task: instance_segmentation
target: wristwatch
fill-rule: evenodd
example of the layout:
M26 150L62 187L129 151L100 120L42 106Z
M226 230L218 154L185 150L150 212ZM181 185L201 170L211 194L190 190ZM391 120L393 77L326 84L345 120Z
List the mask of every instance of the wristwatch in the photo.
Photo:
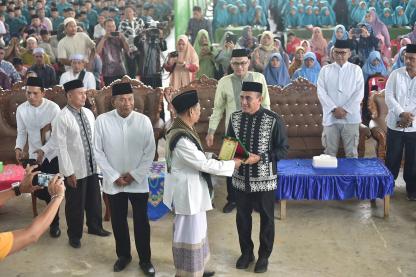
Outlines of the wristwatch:
M16 196L22 195L21 194L21 192L19 186L20 186L20 182L16 182L12 184L12 188L14 191Z

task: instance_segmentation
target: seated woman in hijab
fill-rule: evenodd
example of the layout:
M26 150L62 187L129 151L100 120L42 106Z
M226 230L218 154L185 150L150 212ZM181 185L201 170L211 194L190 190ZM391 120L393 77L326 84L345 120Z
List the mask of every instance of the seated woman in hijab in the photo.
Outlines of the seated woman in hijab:
M392 14L392 12L390 8L384 8L383 13L380 17L380 20L387 26L391 26L395 24L394 22L394 18Z
M334 26L336 23L335 15L331 13L330 9L327 7L322 7L320 14L319 23L320 26L326 26L324 27L330 26Z
M177 115L166 135L166 156L167 170L163 200L164 204L175 213L174 222L172 247L176 276L212 276L216 273L206 271L205 267L209 259L210 254L207 235L207 223L206 212L212 209L211 197L213 189L211 175L231 176L236 168L237 170L241 164L241 160L220 161L206 157L200 138L195 129L195 125L198 121L201 113L197 92L193 90L182 93L173 98L172 103Z
M404 8L401 6L397 6L395 10L394 19L394 25L400 26L407 26L409 23L409 21L404 11Z
M289 67L289 69L288 71L290 76L294 76L293 75L297 69L298 69L302 66L303 62L303 58L305 53L305 49L303 47L299 46L296 49L294 57Z
M370 52L374 51L379 49L379 40L374 34L370 25L365 23L361 23L356 26L359 28L352 28L349 32L349 37L352 41L352 52L351 61L356 64L362 66L369 56ZM360 33L355 33L355 29L359 29Z
M352 14L351 17L354 25L358 23L362 22L362 21L366 14L367 10L367 5L365 1L361 1L358 6Z
M281 45L281 41L276 37L274 37L274 45L277 50L277 52L281 54L281 56L282 56L287 68L289 67L290 63L289 55L286 53Z
M251 26L247 26L243 28L242 36L238 39L238 45L242 48L248 49L251 51L255 49L258 45L258 41L256 37L254 36L253 35L252 27Z
M346 30L345 26L341 25L336 25L338 26L335 26L331 40L329 41L327 49L327 53L331 52L329 51L335 43L336 40L347 40L348 38L348 33Z
M214 78L215 76L216 65L215 62L215 56L217 55L217 51L212 46L208 33L205 29L201 29L198 33L195 39L194 48L199 58L199 69L196 76L199 79L203 74L210 78Z
M312 26L316 25L317 22L315 14L313 14L313 10L312 6L308 6L305 8L305 12L302 18L301 22L301 26Z
M239 5L239 26L244 26L249 25L249 21L247 9L247 5L242 3L242 4Z
M265 31L262 35L260 41L260 45L252 52L251 57L251 62L254 69L257 72L263 73L263 71L265 67L269 61L270 57L273 53L278 53L278 49L274 46L273 35L273 33L269 31Z
M297 11L297 8L292 6L289 12L285 18L285 27L289 29L297 28L301 25L300 24L301 19Z
M263 74L264 74L266 81L268 85L282 86L283 87L290 83L290 77L286 66L283 60L281 55L279 53L275 53L270 56L270 59L265 69Z
M301 68L297 70L296 71L293 76L292 79L293 80L299 77L302 77L306 79L310 82L315 85L317 84L318 77L321 67L316 58L315 54L312 52L307 52L304 56L303 60L303 64Z
M262 6L256 6L255 13L254 17L250 23L254 26L258 25L259 26L267 26L268 22L264 12Z
M219 0L215 6L214 11L213 24L212 22L213 27L213 31L214 33L216 29L222 27L226 27L228 23L228 16L227 5L226 1L223 0Z
M365 82L367 82L369 77L370 77L377 74L377 75L381 75L387 78L388 72L382 60L380 52L376 51L372 51L369 56L362 69L364 77Z
M402 47L397 55L398 55L397 59L394 63L391 70L392 71L402 67L405 66L404 57L405 52L406 50L406 46L404 47Z
M390 35L387 27L378 17L378 16L374 10L369 10L371 11L367 12L364 18L363 22L369 24L371 27L374 33L375 38L380 36L384 38L384 43L386 48L389 49L391 46Z
M230 4L227 6L228 16L228 24L226 25L239 26L239 11L238 7L232 4Z

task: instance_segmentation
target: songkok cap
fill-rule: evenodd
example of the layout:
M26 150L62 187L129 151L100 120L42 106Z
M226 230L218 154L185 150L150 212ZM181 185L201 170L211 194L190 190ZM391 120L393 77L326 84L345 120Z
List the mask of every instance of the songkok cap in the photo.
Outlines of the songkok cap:
M45 52L43 48L38 47L38 48L33 49L33 53L34 55L37 54L44 54Z
M67 26L68 23L73 22L75 24L76 24L76 20L74 18L70 17L69 17L65 19L64 22L64 26Z
M32 15L31 18L32 19L40 18L39 17L39 16L35 14L36 15Z
M262 92L262 84L257 82L243 82L242 87L242 91L250 91L257 92L261 94Z
M350 40L339 40L337 39L334 45L335 48L346 49L350 49L351 47L349 41Z
M177 113L181 113L187 110L195 105L199 102L197 91L193 90L190 90L178 95L177 96L173 98L172 103Z
M30 86L43 88L44 86L43 87L43 82L42 78L38 77L29 77L26 82L26 86Z
M127 94L129 94L133 93L132 87L130 83L117 83L112 86L112 96L122 95Z
M248 53L249 54L247 50L245 49L234 49L232 52L232 57L248 57Z
M77 79L74 80L70 81L69 81L63 84L64 89L66 93L67 93L72 90L79 88L83 88L84 86L83 82L81 80Z
M70 60L73 61L73 60L84 61L84 55L82 54L73 54L70 56Z
M416 53L416 44L407 44L406 47L406 53Z

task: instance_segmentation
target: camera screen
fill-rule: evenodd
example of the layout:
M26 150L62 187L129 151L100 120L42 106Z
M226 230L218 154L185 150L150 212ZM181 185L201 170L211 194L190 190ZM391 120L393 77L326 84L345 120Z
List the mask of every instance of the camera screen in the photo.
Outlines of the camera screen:
M44 187L48 187L49 182L54 178L55 174L41 173L39 173L38 176L38 185Z

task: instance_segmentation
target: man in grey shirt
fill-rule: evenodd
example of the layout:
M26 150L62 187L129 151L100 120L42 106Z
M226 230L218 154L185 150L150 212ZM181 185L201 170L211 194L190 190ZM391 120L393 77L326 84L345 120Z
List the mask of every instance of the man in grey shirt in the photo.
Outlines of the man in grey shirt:
M190 36L190 42L193 44L199 30L204 29L208 32L210 40L213 41L212 29L212 25L211 21L203 17L202 11L201 7L197 6L193 6L193 17L189 20L186 35Z

